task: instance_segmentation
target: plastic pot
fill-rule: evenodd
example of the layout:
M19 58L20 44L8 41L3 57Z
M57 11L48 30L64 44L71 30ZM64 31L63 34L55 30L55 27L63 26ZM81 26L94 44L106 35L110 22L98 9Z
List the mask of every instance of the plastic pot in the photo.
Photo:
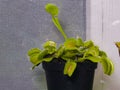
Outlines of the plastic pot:
M65 66L65 61L59 62L61 60L55 60L57 59L53 60L52 62L46 63L48 62L43 62L42 65L45 71L47 83L48 90L92 90L94 77L94 72L97 67L97 63L93 63L88 60L84 61L86 62L81 63L77 63L77 67L75 71L71 77L68 76L63 74L64 64Z

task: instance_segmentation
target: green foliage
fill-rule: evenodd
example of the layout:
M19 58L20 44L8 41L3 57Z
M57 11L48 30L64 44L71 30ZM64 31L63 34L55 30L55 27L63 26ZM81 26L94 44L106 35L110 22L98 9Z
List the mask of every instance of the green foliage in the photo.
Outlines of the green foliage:
M50 54L54 53L56 50L56 43L52 41L48 41L44 44L43 48L44 47L46 51L47 49L47 53Z
M59 9L55 4L49 3L47 4L46 4L45 8L46 12L47 12L53 16L57 16L59 12Z
M77 63L81 63L85 61L85 60L89 60L94 63L100 63L102 66L105 74L110 75L112 74L114 70L114 66L112 61L109 59L107 55L104 51L100 50L98 46L94 45L93 41L89 40L90 41L83 41L82 38L68 38L66 34L64 32L60 24L57 15L58 17L58 14L59 10L57 6L53 4L47 4L45 7L46 11L52 16L52 20L54 24L58 29L61 33L65 39L65 42L59 46L53 41L46 41L43 45L43 50L41 50L38 48L33 48L28 51L28 55L31 63L33 63L33 69L37 66L44 61L45 62L49 62L53 60L55 58L61 58L61 59L66 61L65 66L63 72L64 74L69 76L70 78L74 72L75 68L76 70Z
M64 70L64 75L69 75L67 76L71 77L73 73L76 68L77 65L76 62L68 60L65 65Z
M93 62L94 63L99 63L97 62L101 63L102 66L105 74L110 75L113 73L114 69L114 67L112 61L109 59L104 51L99 50L99 47L95 45L94 44L92 41L84 41L86 42L81 41L82 39L78 38L80 39L79 46L78 43L79 40L74 38L69 38L58 48L57 49L56 43L52 41L48 41L44 43L44 48L45 49L41 50L37 48L33 48L28 51L28 54L30 58L30 61L34 64L33 68L33 70L35 66L37 66L44 61L46 62L50 62L51 61L55 58L61 58L66 61L66 63L64 69L64 71L63 69L65 75L71 76L76 68L77 63L81 63L85 61L85 60L89 60Z
M115 44L118 49L119 57L120 55L120 42L115 42Z

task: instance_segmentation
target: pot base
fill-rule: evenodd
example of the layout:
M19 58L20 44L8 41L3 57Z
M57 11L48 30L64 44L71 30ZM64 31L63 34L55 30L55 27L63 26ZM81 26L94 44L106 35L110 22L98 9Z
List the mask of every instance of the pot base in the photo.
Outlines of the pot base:
M77 67L72 76L70 77L66 75L63 74L64 64L65 66L65 61L58 63L60 62L54 62L54 59L53 62L48 63L44 62L42 64L45 71L47 83L48 90L92 90L93 85L94 73L94 72L97 67L97 63L93 63L89 61L86 60L85 62L81 63L77 63Z

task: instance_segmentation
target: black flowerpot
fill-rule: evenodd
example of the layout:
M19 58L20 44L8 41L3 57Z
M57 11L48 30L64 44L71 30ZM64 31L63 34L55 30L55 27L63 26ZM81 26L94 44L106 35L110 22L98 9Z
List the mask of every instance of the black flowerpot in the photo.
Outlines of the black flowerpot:
M86 62L81 63L77 63L77 67L75 71L71 77L68 76L63 74L64 64L65 66L65 61L59 62L60 61L56 59L54 60L53 61L49 63L43 62L42 64L45 71L47 83L48 90L92 90L93 85L94 73L94 72L97 67L97 63L93 63L88 60L84 61Z

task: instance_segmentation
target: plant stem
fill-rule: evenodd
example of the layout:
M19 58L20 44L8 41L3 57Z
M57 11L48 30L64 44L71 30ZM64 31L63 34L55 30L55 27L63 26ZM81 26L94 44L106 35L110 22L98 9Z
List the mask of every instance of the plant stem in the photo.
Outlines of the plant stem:
M67 36L62 28L62 27L59 21L57 16L55 17L56 16L52 16L52 20L54 24L58 29L66 41L68 37Z

